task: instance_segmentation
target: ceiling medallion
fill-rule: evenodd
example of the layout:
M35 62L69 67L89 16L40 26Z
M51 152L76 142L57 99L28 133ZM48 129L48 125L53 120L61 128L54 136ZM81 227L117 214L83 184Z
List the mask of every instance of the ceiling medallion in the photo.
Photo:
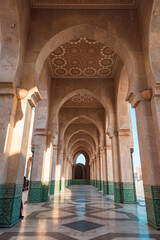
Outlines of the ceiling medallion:
M67 72L64 68L59 68L55 69L55 71L56 75L63 76L64 76L68 73Z
M79 103L83 102L86 103L91 103L93 100L93 98L89 96L84 93L81 93L71 98L72 102Z
M67 42L54 51L50 56L51 64L52 62L53 77L68 78L72 77L83 78L97 78L102 77L104 78L113 77L114 71L114 66L118 59L118 55L112 50L103 44L95 40L91 40L84 37L85 38L81 38Z
M93 68L86 68L86 70L85 68L83 72L84 74L84 75L88 76L92 76L96 74L96 70Z

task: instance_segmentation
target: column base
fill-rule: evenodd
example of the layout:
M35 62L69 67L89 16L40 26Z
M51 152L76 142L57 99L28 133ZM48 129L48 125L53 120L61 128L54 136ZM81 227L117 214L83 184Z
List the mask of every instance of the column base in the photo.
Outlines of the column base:
M97 180L97 188L100 192L101 188L101 181L99 180Z
M103 184L103 194L106 195L108 191L108 185L107 181L104 181Z
M61 180L60 184L61 186L60 190L61 188L61 191L63 191L65 190L65 180Z
M145 200L146 206L147 215L148 223L158 230L160 230L160 186L152 186L144 185Z
M127 204L134 204L136 203L136 199L134 186L133 182L114 182L114 192L115 202Z
M50 184L51 183L47 182L35 181L36 182L31 182L30 184L28 198L28 202L47 202L49 200Z
M16 224L19 220L20 211L22 196L22 185L20 184L8 184L4 185L0 185L0 227L10 227Z
M90 180L84 179L72 179L72 185L90 185Z
M101 183L100 187L103 192L103 184L104 184L102 180Z
M114 195L114 182L112 181L108 181L107 183L108 187L107 192L108 195Z
M55 180L51 180L50 185L50 194L53 195L55 191Z

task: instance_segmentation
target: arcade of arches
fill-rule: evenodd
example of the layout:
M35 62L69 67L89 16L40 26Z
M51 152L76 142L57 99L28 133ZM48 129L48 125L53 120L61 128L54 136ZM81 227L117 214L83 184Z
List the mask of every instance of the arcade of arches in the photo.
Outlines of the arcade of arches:
M134 147L133 143L130 112L130 105L135 108L141 161L148 223L156 229L160 229L160 72L160 0L115 0L87 1L23 0L1 0L0 17L0 143L0 227L10 227L18 222L22 195L22 190L24 175L30 179L27 206L49 201L53 197L65 191L81 184L103 191L103 195L113 195L115 204L135 204L136 200L131 155ZM86 161L85 165L75 163L80 154L84 154Z

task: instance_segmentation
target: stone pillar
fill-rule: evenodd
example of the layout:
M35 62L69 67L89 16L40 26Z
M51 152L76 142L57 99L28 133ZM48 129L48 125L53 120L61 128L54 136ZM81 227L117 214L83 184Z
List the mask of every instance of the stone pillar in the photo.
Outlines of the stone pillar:
M62 175L63 159L63 148L60 146L58 146L57 159L55 173L55 194L59 194L59 193L61 189L61 179Z
M36 105L36 101L40 100L35 95L33 100L34 92L30 96L26 90L17 88L11 84L7 84L3 83L5 84L0 84L0 103L1 113L0 122L1 128L0 135L1 139L0 150L0 189L1 187L0 196L0 227L10 227L19 221L20 208L21 204L25 165L25 160L27 151L29 130L30 126L31 108Z
M107 142L107 147L106 151L107 159L107 177L108 189L107 194L112 195L114 195L114 187L113 172L112 156L112 150L111 141L108 137Z
M64 191L65 187L65 175L66 161L66 154L67 153L63 152L63 160L61 166L62 164L62 168L61 181L61 190Z
M157 101L157 107L155 111L153 111L153 104L155 103L155 99L150 99L152 98L151 91L146 90L141 93L143 100L133 94L128 99L136 111L136 115L138 135L139 144L141 161L144 189L146 206L148 222L150 224L157 229L160 229L160 183L160 158L159 153L160 149L157 143L159 136L157 136L159 133L158 123L156 124L154 119L157 118L157 113L159 116L159 105ZM155 98L156 96L156 89L152 97Z
M40 202L47 201L49 197L49 190L48 192L49 185L49 181L48 183L46 182L43 183L43 169L45 158L46 147L47 141L47 136L45 128L42 132L42 128L41 130L36 130L35 135L35 142L34 157L32 165L32 172L31 177L29 190L28 197L28 201L31 202Z
M68 179L69 183L68 185L71 185L72 183L72 164L70 160L69 161L69 174L68 178L69 180Z
M97 170L96 157L94 160L94 180L95 178L94 186L97 187Z
M116 130L113 135L109 138L111 138L112 150L112 159L113 171L114 187L114 198L115 202L119 202L123 201L121 199L121 188L120 169L119 155L118 142L118 133Z
M57 160L58 146L57 144L58 140L58 135L55 135L53 139L53 148L52 159L52 163L51 178L50 189L50 193L51 195L55 193L55 181L56 165Z
M137 107L136 106L136 111L137 125L139 142L141 162L143 178L144 189L146 205L148 222L155 227L155 228L160 229L160 211L159 213L160 205L160 161L158 153L159 151L159 146L157 146L156 141L156 135L154 129L153 119L154 117L151 110L151 105L149 101L141 101Z
M108 191L108 187L107 176L107 166L106 151L106 146L104 146L102 150L103 164L103 194L105 194L106 195Z
M101 189L101 185L100 174L100 169L101 171L100 166L100 156L98 153L96 159L97 175L97 189L100 190Z
M120 129L118 134L119 150L120 167L121 171L121 183L120 181L121 189L121 197L122 203L135 203L136 201L135 191L134 186L133 171L132 166L132 162L130 148L130 137L131 133L130 129Z
M99 152L100 151L99 155L100 169L100 190L104 191L103 190L103 169L104 165L103 160L103 149L101 146L100 148Z
M90 165L90 184L93 185L93 162L91 162Z
M65 183L66 187L68 186L68 182L69 172L68 173L69 169L69 161L67 156L66 161L66 185Z
M93 169L92 167L93 174L92 177L93 175L92 180L92 185L95 186L95 171L94 160L93 158L92 163Z

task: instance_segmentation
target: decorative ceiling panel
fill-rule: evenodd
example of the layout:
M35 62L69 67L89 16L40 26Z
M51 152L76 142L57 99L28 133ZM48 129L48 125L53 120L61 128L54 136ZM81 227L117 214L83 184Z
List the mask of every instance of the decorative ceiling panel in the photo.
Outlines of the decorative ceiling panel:
M90 78L112 78L114 74L117 62L119 58L117 54L103 44L94 40L84 38L80 38L75 41L71 41L66 43L62 45L50 54L50 61L52 68L53 78Z
M137 0L29 0L30 4L32 8L51 8L72 9L135 9L137 6Z
M67 100L63 106L64 107L87 107L91 108L91 107L93 108L102 107L102 106L99 101L98 101L94 98L91 96L84 93L79 93L81 94L78 94L74 96L68 100Z

